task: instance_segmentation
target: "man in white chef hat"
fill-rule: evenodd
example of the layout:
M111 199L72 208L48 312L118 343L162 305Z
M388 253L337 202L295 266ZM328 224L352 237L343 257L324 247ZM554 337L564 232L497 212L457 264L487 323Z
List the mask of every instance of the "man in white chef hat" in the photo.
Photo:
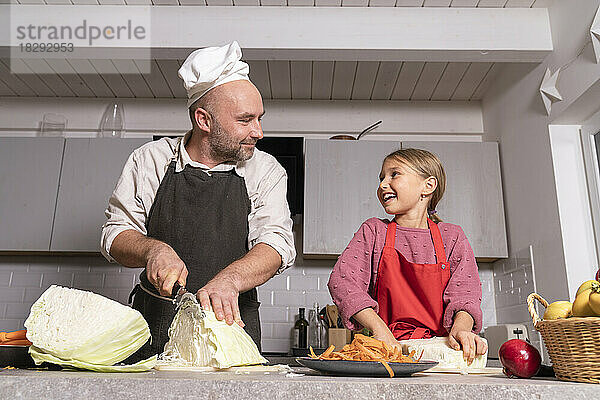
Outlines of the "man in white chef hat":
M237 41L224 46L199 49L190 54L178 72L187 90L192 129L179 139L164 138L136 149L129 158L110 200L106 213L108 219L102 229L102 251L108 259L129 267L144 267L139 285L135 287L133 307L141 312L149 324L153 343L148 343L135 354L135 360L161 353L168 338L168 329L175 313L171 298L173 289L180 285L195 294L204 308L212 308L218 319L242 325L260 348L260 325L256 287L291 265L295 258L290 214L286 198L287 176L282 166L270 155L255 149L256 142L263 137L261 119L264 113L261 95L248 78L249 66L241 60L241 51Z

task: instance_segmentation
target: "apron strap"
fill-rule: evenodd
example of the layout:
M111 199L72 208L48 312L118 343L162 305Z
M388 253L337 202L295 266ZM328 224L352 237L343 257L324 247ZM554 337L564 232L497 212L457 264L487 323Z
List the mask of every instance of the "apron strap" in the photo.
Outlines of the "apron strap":
M418 339L428 338L432 337L431 330L427 328L422 327L418 327L408 322L402 321L397 321L387 326L397 340Z
M426 328L418 327L416 327L414 331L411 334L409 339L422 339L426 337L427 336L425 335L430 333L430 330Z
M154 293L148 289L141 283L134 288L134 290L139 289L140 289L151 296L155 297L155 298L169 302L175 304L176 302L175 298L172 298L164 296ZM133 291L130 295L130 300L133 295L135 295Z
M395 221L392 220L387 226L386 238L385 245L383 246L394 248L395 243L396 229L397 225Z
M442 239L441 234L439 228L436 223L435 223L428 218L428 223L434 246L436 258L437 263L446 263L446 257Z
M179 138L178 138L175 150L173 155L170 161L177 161L179 157L180 153L180 146L183 145L183 136Z
M133 298L137 293L139 289L140 286L141 285L137 284L130 293L128 299L128 303L131 307L133 303Z

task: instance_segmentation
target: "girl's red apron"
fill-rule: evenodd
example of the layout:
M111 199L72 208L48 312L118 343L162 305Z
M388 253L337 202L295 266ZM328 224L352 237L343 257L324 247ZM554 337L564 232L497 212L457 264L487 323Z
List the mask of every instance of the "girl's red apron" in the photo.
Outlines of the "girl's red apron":
M378 314L388 326L397 340L428 338L435 336L447 336L448 332L443 326L444 305L443 298L444 291L450 278L450 267L446 260L444 248L440 232L437 224L428 219L428 224L433 241L437 264L418 264L409 262L394 246L397 224L393 221L388 224L385 244L382 254L377 275L376 289L376 297L379 307Z

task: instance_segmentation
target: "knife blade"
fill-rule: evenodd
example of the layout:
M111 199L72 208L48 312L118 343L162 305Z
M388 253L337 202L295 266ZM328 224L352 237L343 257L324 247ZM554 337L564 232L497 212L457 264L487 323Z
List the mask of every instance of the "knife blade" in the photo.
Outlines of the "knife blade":
M184 294L188 293L187 289L178 282L176 282L173 287L171 294L171 298L173 299L173 303L176 309L179 305L180 304Z
M191 301L197 305L199 310L194 312L199 320L205 317L204 310L200 308L198 301L195 295L191 293L183 286L176 282L171 293L171 297L175 308L178 311L182 303ZM196 307L193 308L196 309Z

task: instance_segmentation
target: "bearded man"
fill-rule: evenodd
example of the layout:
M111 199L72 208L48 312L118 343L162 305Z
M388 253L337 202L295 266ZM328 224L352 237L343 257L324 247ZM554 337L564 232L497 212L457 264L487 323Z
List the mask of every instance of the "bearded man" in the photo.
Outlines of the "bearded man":
M236 41L226 46L200 49L190 54L178 72L187 91L192 129L179 139L164 138L136 149L130 156L110 200L106 213L108 219L102 229L102 251L106 258L128 267L145 268L140 277L140 284L135 287L133 307L140 311L150 326L152 341L144 345L128 362L133 362L161 353L168 338L168 330L175 313L171 298L176 283L196 295L203 308L212 309L219 320L240 324L260 347L260 329L259 308L256 287L291 265L296 255L292 233L292 222L286 198L287 176L282 166L270 155L255 149L256 142L263 137L261 119L264 113L261 95L248 78L249 66L241 60L241 51Z

